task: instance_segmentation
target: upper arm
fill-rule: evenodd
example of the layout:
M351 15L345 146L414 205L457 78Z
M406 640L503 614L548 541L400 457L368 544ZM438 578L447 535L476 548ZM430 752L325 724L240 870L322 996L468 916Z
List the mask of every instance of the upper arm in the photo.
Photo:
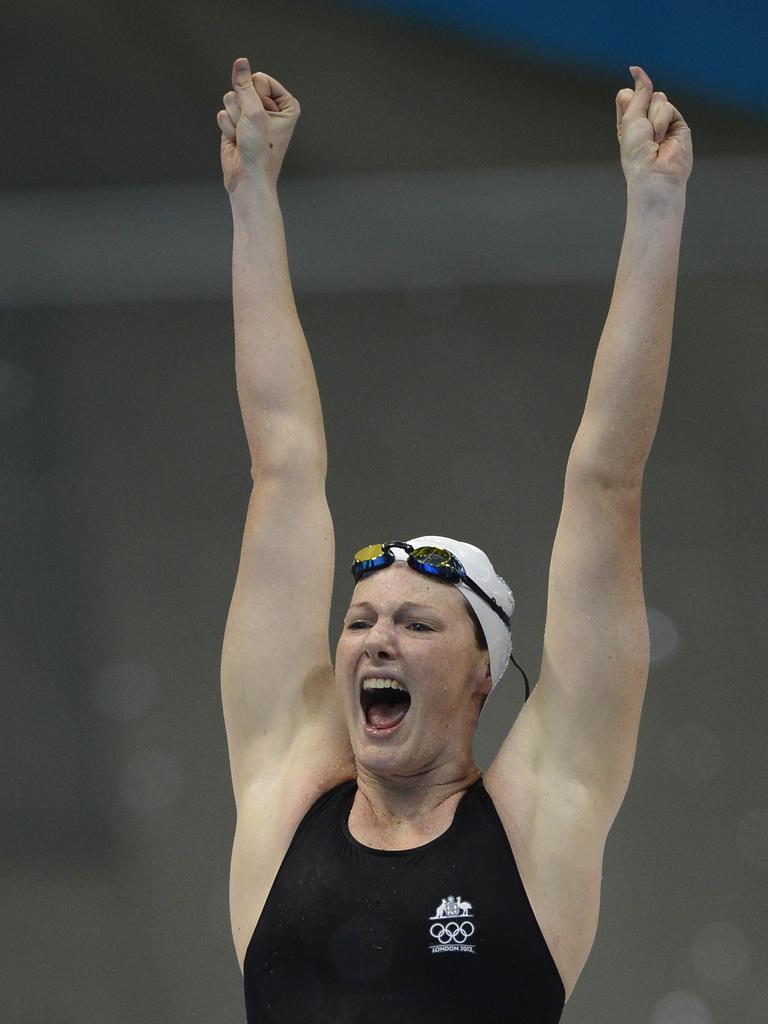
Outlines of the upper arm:
M609 484L573 461L567 471L563 504L551 558L542 664L538 682L500 751L496 768L502 779L522 750L537 777L575 786L588 794L609 829L626 793L633 768L649 663L649 637L642 582L640 535L640 487Z
M237 578L226 624L221 661L222 700L236 800L254 777L283 766L298 735L313 723L321 724L327 749L342 749L348 740L341 713L336 714L333 670L328 635L335 552L333 525L325 493L325 478L321 468L283 466L256 472L248 507Z

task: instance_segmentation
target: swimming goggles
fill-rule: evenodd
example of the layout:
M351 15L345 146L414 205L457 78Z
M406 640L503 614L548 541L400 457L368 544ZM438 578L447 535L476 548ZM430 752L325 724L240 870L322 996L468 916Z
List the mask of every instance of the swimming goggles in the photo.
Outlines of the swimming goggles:
M391 549L397 547L401 548L408 552L407 564L413 569L423 574L437 576L451 583L463 582L490 605L503 621L507 629L511 629L511 620L495 599L487 594L468 576L464 567L456 556L443 547L425 546L415 548L406 542L387 542L367 546L357 551L350 569L356 582L367 573L391 565L395 560L395 556Z

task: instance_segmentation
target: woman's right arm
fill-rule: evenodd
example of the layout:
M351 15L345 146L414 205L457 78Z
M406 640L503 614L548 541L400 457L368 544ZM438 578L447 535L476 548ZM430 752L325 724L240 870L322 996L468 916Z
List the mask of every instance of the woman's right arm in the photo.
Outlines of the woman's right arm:
M254 474L279 465L281 470L327 469L327 456L321 405L312 361L296 308L290 278L283 221L277 194L277 180L300 110L298 102L276 80L260 72L252 77L249 67L239 73L236 60L232 76L234 91L224 95L225 110L217 115L222 132L221 155L225 186L230 198L233 221L233 293L237 388Z
M233 214L233 286L237 391L251 457L252 494L249 502L237 579L226 625L221 662L222 700L237 807L248 788L270 774L287 771L295 756L304 765L309 736L322 738L322 756L348 757L348 735L335 696L328 632L335 557L333 525L325 493L327 454L321 406L313 365L296 309L290 279L282 218L277 198L277 176L299 112L298 103L277 81L264 74L239 76L235 66L232 79L236 92L226 94L218 119L222 132L222 167Z

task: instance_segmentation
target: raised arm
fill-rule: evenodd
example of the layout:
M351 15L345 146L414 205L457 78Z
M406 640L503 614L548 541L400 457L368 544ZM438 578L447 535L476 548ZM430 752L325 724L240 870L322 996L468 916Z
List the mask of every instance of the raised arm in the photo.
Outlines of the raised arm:
M562 509L551 557L543 658L538 682L491 769L511 785L514 779L516 750L524 749L544 791L572 794L594 835L606 835L625 796L633 767L649 665L649 637L642 582L640 524L642 478L660 416L668 369L686 184L692 165L691 132L682 117L641 68L634 68L635 90L621 89L615 98L622 167L627 181L627 213L624 236L611 304L597 350L583 417L575 436L567 466Z
M246 59L236 61L232 78L234 89L223 97L226 109L217 116L222 129L221 154L225 186L230 198L234 230L232 267L237 389L254 472L278 465L296 471L299 467L326 472L327 456L321 405L311 357L296 308L290 278L283 221L277 194L278 176L300 112L299 102L272 77L260 72L252 76Z
M225 110L219 112L222 169L233 215L233 289L237 391L250 452L252 484L237 579L226 625L221 662L221 687L233 785L240 822L244 795L257 784L263 798L265 778L286 777L304 771L317 775L326 761L337 765L350 759L349 739L335 696L328 632L335 552L333 525L325 493L327 454L320 400L313 366L292 293L282 218L277 197L277 177L299 113L299 102L276 80L261 72L252 76L247 63L241 72L236 61L232 75L233 91L224 95Z
M658 425L668 371L687 180L692 166L691 132L682 117L663 92L654 92L651 80L642 68L637 68L636 90L623 89L616 95L617 131L627 188L627 208L624 237L610 307L597 350L583 418L575 439L572 458L581 468L585 462L610 481L640 484Z

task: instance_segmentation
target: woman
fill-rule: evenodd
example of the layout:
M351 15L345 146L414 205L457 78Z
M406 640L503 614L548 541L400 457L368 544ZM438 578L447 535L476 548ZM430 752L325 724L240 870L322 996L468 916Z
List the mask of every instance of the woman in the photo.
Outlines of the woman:
M322 413L312 363L293 299L276 185L300 110L298 102L279 82L239 59L219 119L223 173L234 221L233 278L238 393L252 460L253 487L222 655L222 694L237 815L230 892L233 938L243 973L248 1020L253 1021L353 1022L494 1021L558 1022L592 947L597 927L604 843L630 783L649 664L649 638L641 578L640 517L642 479L660 414L667 373L686 185L692 166L691 132L680 114L640 67L629 68L636 83L616 95L617 132L627 189L627 220L611 305L599 344L584 413L569 456L561 516L552 554L542 668L536 685L484 776L471 758L478 716L511 657L512 593L482 550L466 542L433 535L361 547L352 564L355 586L332 664L327 637L335 555L333 527L325 495L327 459Z

